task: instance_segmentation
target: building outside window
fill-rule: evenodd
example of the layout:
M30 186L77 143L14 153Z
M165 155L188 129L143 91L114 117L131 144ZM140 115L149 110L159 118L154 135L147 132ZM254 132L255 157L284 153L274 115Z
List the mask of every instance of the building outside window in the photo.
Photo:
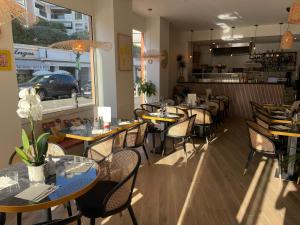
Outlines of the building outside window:
M74 99L70 97L76 92L78 96L79 107L93 104L94 100L92 96L93 89L92 84L93 77L91 71L93 60L88 52L81 54L79 60L79 65L76 61L76 56L74 52L60 49L49 48L50 45L61 41L77 39L91 39L90 32L91 31L90 16L41 1L35 0L25 0L24 6L29 12L34 12L36 16L42 18L37 20L36 24L30 27L23 27L17 20L13 21L14 54L16 63L18 85L20 90L26 87L35 87L43 100L44 113L48 113L58 111L74 108L75 104ZM83 21L80 24L80 29L76 29L75 17L76 13L78 19L80 14Z

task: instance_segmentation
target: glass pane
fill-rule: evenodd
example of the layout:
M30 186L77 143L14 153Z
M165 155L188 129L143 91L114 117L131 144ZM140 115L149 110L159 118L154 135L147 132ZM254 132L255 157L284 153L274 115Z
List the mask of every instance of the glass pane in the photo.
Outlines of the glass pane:
M85 106L89 104L93 104L92 93L91 61L90 57L89 48L80 53L73 50L72 44L63 49L51 48L49 46L55 43L70 40L77 40L75 39L87 40L91 39L90 33L91 29L90 25L91 17L87 15L42 1L37 0L32 4L24 4L24 1L16 1L30 13L34 13L37 19L35 24L30 27L21 25L17 20L13 21L14 54L16 63L18 85L20 89L28 87L33 87L37 89L43 99L44 113L59 111L76 107L74 101L71 97L74 92L78 93L79 106ZM54 81L49 81L52 74L60 78Z

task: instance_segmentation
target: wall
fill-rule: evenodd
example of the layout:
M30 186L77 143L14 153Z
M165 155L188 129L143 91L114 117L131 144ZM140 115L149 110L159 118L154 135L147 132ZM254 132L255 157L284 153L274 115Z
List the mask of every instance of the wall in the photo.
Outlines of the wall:
M11 53L13 64L12 71L0 71L0 96L1 110L0 123L1 127L0 132L0 149L1 153L0 162L0 168L7 166L8 160L13 151L15 147L20 145L21 121L18 117L16 113L18 101L17 84L15 65L13 54L12 32L11 27L9 23L1 27L0 40L0 50L9 50Z
M166 19L160 18L160 51L167 51L169 58L170 40L170 24ZM165 97L169 97L169 68L170 62L169 61L165 68L164 69L161 65L160 68L160 95Z

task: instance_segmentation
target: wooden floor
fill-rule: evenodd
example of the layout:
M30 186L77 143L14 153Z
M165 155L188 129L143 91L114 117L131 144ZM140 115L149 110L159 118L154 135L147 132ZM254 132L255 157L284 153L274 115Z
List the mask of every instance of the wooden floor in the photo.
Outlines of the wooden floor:
M145 162L140 169L133 197L133 208L140 225L232 225L236 224L255 225L300 225L300 186L290 182L283 182L274 177L277 163L265 160L256 156L246 176L242 176L243 169L248 153L248 141L246 128L243 120L228 120L219 128L215 140L207 146L202 140L197 140L198 151L192 155L192 145L189 145L189 158L187 163L182 149L163 158L158 155L151 155L152 166L148 166ZM122 216L118 215L97 221L97 224L114 225L132 225L128 212L124 211ZM42 212L24 214L24 224L30 224L42 220L44 215ZM59 206L54 212L54 217L64 216L65 210ZM15 215L10 214L8 224L15 224ZM88 220L84 219L82 224L88 224Z

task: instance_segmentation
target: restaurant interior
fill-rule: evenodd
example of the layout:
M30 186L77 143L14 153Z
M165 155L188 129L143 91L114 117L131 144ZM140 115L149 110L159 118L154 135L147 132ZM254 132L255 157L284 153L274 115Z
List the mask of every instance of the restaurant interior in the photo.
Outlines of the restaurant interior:
M0 152L0 225L65 225L70 224L137 225L300 225L300 114L300 0L253 0L249 1L229 0L0 0Z

